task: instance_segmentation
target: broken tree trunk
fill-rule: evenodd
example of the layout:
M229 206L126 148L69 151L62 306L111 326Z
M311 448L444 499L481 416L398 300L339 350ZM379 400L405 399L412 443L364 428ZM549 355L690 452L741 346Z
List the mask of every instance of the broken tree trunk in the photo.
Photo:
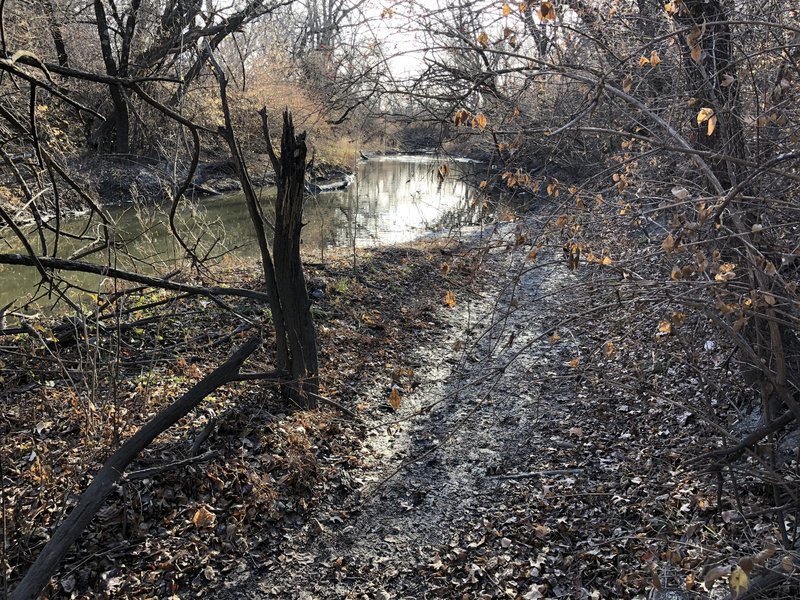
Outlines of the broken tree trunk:
M270 140L266 109L260 111L267 150L275 173L277 191L273 232L272 253L268 249L265 225L269 223L264 217L233 128L227 94L227 82L224 72L208 48L207 56L218 82L225 125L219 128L229 147L259 245L263 269L276 336L276 367L291 374L291 379L282 388L294 401L307 408L315 408L318 403L318 362L315 332L300 254L300 238L302 222L307 149L305 141L305 132L296 136L290 114L287 109L284 113L280 158L276 153Z
M219 84L221 102L225 125L218 129L228 145L237 175L241 185L244 197L259 249L265 284L276 337L276 350L275 365L278 370L290 372L287 340L282 305L277 287L274 265L268 243L264 217L243 156L233 126L227 95L227 80L224 73L210 51L207 55Z
M113 489L114 485L122 476L128 466L155 438L187 414L207 396L223 385L237 379L242 364L261 344L261 338L251 338L234 352L228 360L196 384L178 400L161 411L130 438L110 457L81 496L77 505L58 528L21 581L10 595L10 600L31 600L37 597L46 585L71 546L82 534Z
M275 200L275 235L273 245L276 281L283 310L290 356L290 368L293 378L294 392L306 407L315 407L319 387L316 336L300 255L300 242L302 223L307 150L304 133L296 135L289 110L284 111L280 157L276 155L271 144L266 109L262 108L260 112L265 139L276 176L277 194Z

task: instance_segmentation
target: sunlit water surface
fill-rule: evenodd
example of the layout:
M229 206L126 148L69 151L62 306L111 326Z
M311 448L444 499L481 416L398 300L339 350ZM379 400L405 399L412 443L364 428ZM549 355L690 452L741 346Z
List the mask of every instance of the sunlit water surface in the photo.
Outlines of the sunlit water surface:
M479 165L465 161L404 156L375 158L359 163L355 181L345 190L307 195L302 238L305 257L310 260L324 260L326 249L394 244L411 241L429 232L455 227L473 218ZM257 257L258 252L250 220L241 194L233 193L182 204L176 219L180 235L198 256L219 260L224 255L245 259ZM168 273L183 261L185 253L168 229L168 206L151 203L108 207L120 251L111 252L110 263L118 268L146 273ZM37 287L39 276L34 268L0 265L0 308L13 300L16 307L43 291ZM101 277L77 273L60 273L67 281L96 294L104 284ZM57 256L67 258L84 244L61 236ZM269 218L275 188L263 188L261 192L265 215ZM0 252L19 251L19 244L6 232L0 243ZM88 222L77 217L63 228L75 234L85 231ZM54 299L42 297L37 304L46 311ZM448 165L448 175L442 179L438 170L443 163ZM105 252L91 260L105 260L110 254ZM90 231L97 230L98 224L88 223Z

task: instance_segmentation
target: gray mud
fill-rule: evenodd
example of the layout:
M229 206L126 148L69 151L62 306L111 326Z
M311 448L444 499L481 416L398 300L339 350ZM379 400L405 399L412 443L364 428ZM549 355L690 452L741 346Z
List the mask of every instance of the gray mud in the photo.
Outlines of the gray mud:
M400 410L382 423L369 425L363 449L369 466L356 483L360 490L341 507L328 507L301 528L293 542L284 545L282 557L251 581L245 597L358 598L423 597L428 585L417 569L435 560L437 549L451 541L468 521L473 521L504 497L498 490L504 475L527 471L536 460L537 450L548 420L561 410L552 396L541 398L535 381L565 358L543 341L549 324L542 322L542 303L526 301L539 295L555 275L551 266L533 268L524 251L514 247L514 232L508 227L495 231L488 242L499 247L485 256L485 271L496 274L483 290L458 293L458 303L452 309L442 308L447 326L438 341L415 351L415 375L422 383L404 400Z

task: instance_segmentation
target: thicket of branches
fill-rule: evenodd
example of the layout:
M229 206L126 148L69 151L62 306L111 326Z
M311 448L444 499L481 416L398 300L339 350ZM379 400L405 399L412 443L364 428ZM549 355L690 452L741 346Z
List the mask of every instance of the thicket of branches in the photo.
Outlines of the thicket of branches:
M30 5L0 3L0 154L6 175L0 219L8 244L0 262L26 265L40 273L42 294L69 304L86 339L92 330L114 338L136 314L120 300L141 292L113 289L91 315L68 294L73 285L58 274L67 269L81 269L180 294L199 295L238 315L225 299L244 296L267 302L276 295L216 285L193 240L177 238L186 259L183 273L131 273L116 268L115 253L125 249L99 199L76 180L69 161L85 151L172 157L170 225L204 150L225 145L234 158L254 224L264 224L234 132L254 147L266 149L276 172L282 169L254 109L294 99L296 112L325 132L346 123L363 132L363 120L385 116L435 126L444 141L465 137L492 162L479 202L491 203L499 192L550 195L559 207L535 242L531 257L551 249L563 254L566 267L582 274L585 297L599 306L575 306L575 319L597 318L600 309L616 307L626 316L604 324L603 336L581 365L590 378L616 364L631 376L601 383L658 395L648 377L658 364L684 364L700 382L697 395L681 402L715 426L719 436L694 466L717 475L720 487L738 498L745 485L771 497L779 542L792 549L798 542L797 433L800 422L800 170L800 29L794 0L755 2L713 0L576 0L568 2L398 2L372 15L364 2L242 2L229 6L176 2L77 3L45 0ZM375 36L388 28L402 29L412 65L401 74ZM64 231L60 218L66 202L89 211L84 232ZM48 352L54 342L25 320L1 332L31 335ZM278 359L279 371L291 370L294 382L308 376L316 393L315 367L297 369ZM267 287L270 259L263 228L259 234ZM297 267L297 248L272 248ZM78 249L65 256L60 250L68 239ZM282 139L289 149L296 140L293 132ZM652 361L641 360L642 346L652 353ZM116 318L117 332L103 324ZM295 214L286 227L300 227Z
M716 473L738 499L741 486L756 485L774 501L776 526L785 547L796 547L800 497L796 483L800 410L800 304L799 292L800 154L800 32L796 5L780 0L763 3L681 0L666 3L644 0L636 2L443 3L433 12L418 6L414 27L427 46L423 76L407 83L419 117L451 122L451 134L471 137L490 154L499 174L484 185L485 200L491 201L495 181L519 192L546 194L560 203L538 245L563 249L566 267L582 272L594 301L620 307L630 316L609 326L606 339L599 341L595 358L637 366L635 346L644 339L662 364L675 364L678 356L693 366L701 382L699 397L679 400L718 428L719 436L708 453L696 459L695 467ZM648 375L637 368L638 376L615 383L657 395L660 390L647 388ZM597 318L589 306L576 306L576 317ZM714 366L703 359L711 354L721 357Z

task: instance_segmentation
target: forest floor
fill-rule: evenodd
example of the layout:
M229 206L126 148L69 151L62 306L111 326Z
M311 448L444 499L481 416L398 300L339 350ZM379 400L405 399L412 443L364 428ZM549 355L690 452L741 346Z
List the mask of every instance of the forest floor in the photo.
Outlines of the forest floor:
M51 598L114 597L313 598L709 598L702 579L719 599L728 594L727 576L740 559L755 559L752 581L760 579L765 561L792 569L796 557L773 553L780 534L772 526L763 489L743 476L732 490L686 463L708 449L714 429L692 409L711 392L699 379L698 369L725 369L726 347L693 357L683 355L679 336L655 334L659 322L629 326L640 317L614 308L614 297L598 297L585 282L603 272L600 265L569 271L561 254L542 249L537 215L452 238L359 252L355 270L344 255L309 269L312 288L324 290L313 308L320 341L323 393L357 417L326 407L319 411L296 411L263 385L248 381L218 392L143 455L65 561L48 594ZM218 316L206 301L176 300L171 318L133 325L124 348L111 349L112 366L86 378L85 387L115 392L113 402L84 402L73 393L85 384L78 377L69 387L55 374L37 378L44 365L87 364L93 356L80 345L42 352L23 346L3 355L3 433L5 564L11 587L107 454L110 444L219 362L219 352L249 334L234 315ZM239 315L257 316L263 308L245 300L236 306ZM203 430L212 432L197 458L188 451ZM269 370L269 356L262 353L249 362L249 370ZM731 385L725 394L748 393ZM697 326L691 335L710 334Z
M727 576L738 560L758 550L757 566L773 555L777 533L764 522L746 523L714 479L685 467L687 460L707 449L712 427L692 414L688 397L704 394L692 368L714 362L714 356L698 360L696 365L683 364L679 349L670 364L659 364L649 346L657 342L649 328L627 340L624 360L608 349L614 308L604 309L597 319L575 315L604 304L575 285L583 275L568 271L562 257L538 251L535 239L542 228L532 214L528 219L482 231L449 250L439 248L440 270L450 290L442 296L441 286L414 287L402 301L435 307L430 318L438 324L424 335L404 337L402 350L385 367L392 370L391 381L377 381L361 395L363 414L357 462L349 472L351 494L323 498L309 515L287 530L272 554L264 557L244 585L228 585L228 598L613 598L725 598L728 593ZM410 265L431 257L398 248L381 251ZM745 497L752 513L765 499L740 481L739 499ZM615 385L628 380L640 382L635 389ZM631 315L615 314L628 324Z

